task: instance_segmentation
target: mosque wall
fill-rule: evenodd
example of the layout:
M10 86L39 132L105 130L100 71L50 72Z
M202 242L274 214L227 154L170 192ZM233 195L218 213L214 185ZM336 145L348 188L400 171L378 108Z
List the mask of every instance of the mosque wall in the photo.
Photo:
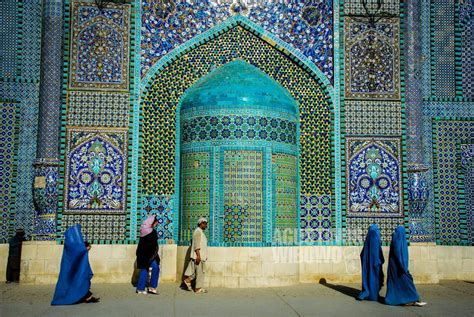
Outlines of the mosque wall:
M218 36L209 35L207 40L201 39L204 43L179 57L174 63L167 65L153 78L143 96L142 103L143 116L142 131L143 156L141 162L142 179L141 186L142 193L151 198L155 195L171 197L176 194L175 171L175 151L176 131L173 123L177 120L175 114L180 98L193 83L212 69L236 58L240 59L256 66L270 76L290 93L299 105L300 121L301 126L300 139L302 145L300 160L300 193L306 197L313 196L311 203L322 208L330 206L333 189L331 172L332 160L331 146L332 104L327 92L327 87L323 86L320 79L309 68L305 69L295 64L296 58L283 54L264 38L260 30L240 19L233 19L221 30L222 34ZM334 214L328 209L328 213L311 215L308 209L304 212L308 199L302 198L303 207L300 220L308 234L304 241L333 243ZM173 215L173 228L177 229L176 201L179 197L174 196ZM258 132L262 129L260 120L247 128ZM263 116L266 122L265 113L261 110L254 113L247 113L255 118ZM314 134L314 126L318 126L318 132ZM175 236L170 233L162 238ZM254 142L259 138L253 137ZM182 78L181 82L175 79ZM168 217L163 223L169 221Z
M367 227L374 222L380 227L383 242L388 243L395 228L401 225L407 227L408 212L406 190L407 175L406 170L405 106L404 101L403 64L403 47L404 21L402 17L404 6L397 0L384 1L380 8L373 2L368 2L365 9L362 1L348 0L341 7L341 30L342 34L341 65L341 97L342 121L345 126L344 135L345 163L343 196L345 198L343 206L344 220L344 241L350 245L357 245L364 242Z
M65 69L64 101L62 114L61 145L62 183L59 190L58 235L59 240L65 229L76 223L81 223L85 239L99 243L99 241L124 242L135 228L130 229L127 205L128 184L128 136L131 82L134 74L130 71L130 61L135 55L131 48L135 15L134 5L110 5L102 9L97 8L94 2L66 1L65 8L66 16Z
M319 283L323 278L328 283L359 283L361 279L360 258L361 246L301 246L297 247L236 247L230 248L210 247L207 271L206 284L211 287L245 288L252 287L278 287L300 283ZM418 245L409 246L410 260L409 267L416 284L436 283L444 279L468 281L474 279L474 249L461 246ZM136 245L94 245L90 252L90 262L94 272L93 283L130 283L133 273ZM27 284L56 284L61 258L62 246L50 241L25 242L23 247L21 269L21 282ZM160 282L177 282L181 280L188 247L172 245L162 245L160 251L161 263ZM4 276L9 245L3 244L0 247L0 276ZM389 247L383 246L384 259L388 259ZM388 260L383 268L386 273Z
M422 1L421 21L422 25L422 44L420 60L420 74L418 82L423 89L422 100L418 101L423 107L422 116L417 120L422 120L421 128L415 132L422 136L423 163L428 166L427 181L430 194L424 216L424 224L429 241L445 245L472 245L473 220L472 187L472 156L474 105L470 88L472 84L472 54L466 54L472 46L472 25L473 1L451 1ZM466 170L469 175L466 179Z
M0 5L2 20L0 31L2 40L0 58L0 103L1 111L0 146L3 152L0 158L0 165L3 169L0 173L0 243L5 243L14 233L16 228L23 228L28 235L34 232L34 212L33 197L31 189L34 176L33 164L37 146L36 141L37 137L39 96L41 28L41 0L5 0Z
M140 221L150 213L157 214L160 221L158 229L161 243L178 242L179 220L179 194L176 190L177 169L176 142L176 108L185 91L207 73L234 59L241 59L259 68L291 93L300 107L300 153L299 216L301 243L311 245L361 245L368 225L375 222L380 226L384 244L389 243L392 230L399 225L405 226L412 242L424 242L448 245L472 245L472 125L474 114L472 95L472 1L420 1L421 19L408 23L405 18L410 1L387 0L379 10L370 3L367 13L359 0L286 1L256 2L252 5L230 1L169 1L135 0L98 10L93 1L66 0L64 4L64 53L59 190L44 199L58 199L57 238L59 242L66 227L81 222L86 239L98 244L135 244ZM2 120L0 144L6 151L0 162L5 168L0 177L0 238L3 242L20 226L30 235L34 232L33 166L37 145L41 31L41 0L8 1L1 3L3 39L0 73L0 100ZM426 166L426 189L429 194L422 212L412 210L409 167L413 157ZM409 48L414 26L419 27L419 51ZM410 106L421 109L420 116L407 117ZM413 146L411 134L419 136L421 146ZM414 84L421 88L419 96L410 89ZM370 20L371 13L384 16Z

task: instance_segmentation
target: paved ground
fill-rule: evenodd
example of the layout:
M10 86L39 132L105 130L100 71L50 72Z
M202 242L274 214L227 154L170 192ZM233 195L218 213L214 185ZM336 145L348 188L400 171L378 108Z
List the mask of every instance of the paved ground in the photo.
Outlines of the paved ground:
M392 307L378 303L356 301L353 296L359 293L359 285L303 284L285 288L239 289L210 289L208 294L195 294L180 290L177 284L163 284L159 286L160 295L136 295L131 285L119 284L107 284L93 285L94 295L101 297L101 302L96 304L82 304L70 306L49 306L54 286L35 286L4 284L0 285L0 316L69 316L143 316L147 315L164 316L267 316L275 317L280 316L420 316L474 316L474 282L445 281L437 285L421 285L417 287L423 300L428 302L427 307Z

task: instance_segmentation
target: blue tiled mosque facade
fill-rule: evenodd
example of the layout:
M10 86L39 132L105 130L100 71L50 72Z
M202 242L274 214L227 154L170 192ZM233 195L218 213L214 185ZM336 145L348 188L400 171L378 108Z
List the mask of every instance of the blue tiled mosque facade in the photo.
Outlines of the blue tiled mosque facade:
M385 244L396 226L404 226L411 243L425 242L443 245L473 245L473 165L474 116L472 56L473 0L384 0L379 7L376 0L191 1L187 0L140 0L112 1L103 7L94 0L7 0L0 4L2 13L0 71L1 124L0 129L0 241L5 242L17 228L24 228L32 240L61 240L65 228L80 222L87 240L103 244L136 244L139 225L149 214L157 214L160 242L188 244L192 228L200 215L210 218L210 244L217 246L326 245L361 245L369 224L378 223Z

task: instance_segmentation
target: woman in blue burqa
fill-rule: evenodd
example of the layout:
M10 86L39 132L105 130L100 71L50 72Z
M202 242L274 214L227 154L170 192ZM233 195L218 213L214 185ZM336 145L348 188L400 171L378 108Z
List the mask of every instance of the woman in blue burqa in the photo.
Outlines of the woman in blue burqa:
M385 303L389 305L408 305L423 306L427 304L419 301L419 297L411 275L408 269L408 248L405 231L405 227L399 226L392 235L392 239L390 249L387 277L387 290L385 299Z
M90 244L84 242L81 231L81 226L78 224L67 229L65 233L64 247L63 252L59 276L53 299L51 305L69 305L83 302L90 303L99 302L98 298L93 297L90 291L91 281L93 274L89 261L88 252L90 248Z
M373 223L369 228L368 233L365 240L363 249L360 256L361 260L362 274L362 290L357 299L360 300L366 300L375 301L379 300L379 292L383 285L384 276L382 268L384 261L381 245L381 241L379 228Z

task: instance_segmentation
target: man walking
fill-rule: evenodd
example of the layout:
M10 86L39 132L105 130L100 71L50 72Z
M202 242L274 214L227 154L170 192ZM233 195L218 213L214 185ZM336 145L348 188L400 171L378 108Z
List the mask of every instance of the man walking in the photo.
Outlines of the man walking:
M205 263L207 260L207 238L204 231L207 227L208 223L207 218L202 217L198 220L198 224L193 234L191 250L191 259L186 269L183 281L186 285L188 290L192 292L191 281L196 279L195 293L208 293L203 287L205 268Z

